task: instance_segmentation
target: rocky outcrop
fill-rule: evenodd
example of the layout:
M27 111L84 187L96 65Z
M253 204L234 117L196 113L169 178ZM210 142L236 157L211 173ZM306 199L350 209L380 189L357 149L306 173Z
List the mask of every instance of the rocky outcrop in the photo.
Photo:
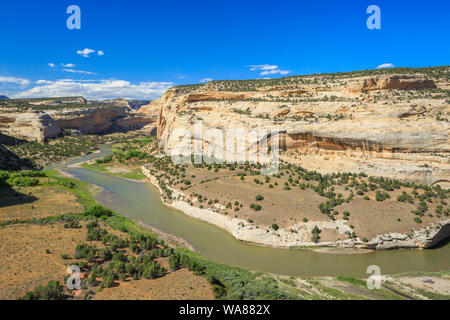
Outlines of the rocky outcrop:
M142 105L139 110L139 112L156 120L157 119L158 111L158 105L153 102L150 102L150 103L146 105Z
M83 105L87 103L87 100L83 97L79 96L77 97L70 97L58 98L38 99L30 99L30 101L26 101L31 105L35 106L44 105L51 105L55 106L67 104L67 105L70 104Z
M450 237L450 220L446 220L426 227L418 230L414 230L411 234L407 235L398 233L392 233L378 236L367 243L359 243L358 247L369 249L385 250L407 248L422 248L424 249L433 247L444 241Z
M410 75L392 75L388 76L372 77L365 78L360 81L349 88L349 92L358 93L379 90L393 89L408 90L414 89L435 88L436 86L433 80L425 78L418 78L414 76Z
M138 113L127 106L94 106L92 107L59 109L51 110L46 112L0 113L0 132L13 137L36 141L43 143L47 139L57 136L63 132L70 134L101 134L110 132L136 130L141 129L156 122L156 117ZM149 127L147 132L152 132L153 128Z
M134 114L128 115L124 118L120 118L115 121L115 125L125 130L137 130L142 128L148 125L156 122L156 119L154 117L146 116L141 114L137 114L133 113Z
M207 93L189 94L186 99L186 102L198 102L202 101L223 100L241 100L248 99L252 97L252 93L241 93L221 92L217 92L213 93Z
M177 147L183 137L179 132L183 130L192 134L194 123L201 122L205 131L209 128L218 129L225 133L229 129L244 129L248 131L259 128L279 131L283 160L298 164L308 169L328 173L339 171L369 173L376 176L383 176L427 184L450 180L450 166L448 159L450 152L449 136L450 122L441 120L443 115L450 115L450 106L438 90L447 90L448 82L437 81L424 75L405 74L401 75L384 75L369 77L350 77L344 78L312 76L282 80L280 84L257 88L256 79L251 82L251 91L247 82L211 82L204 86L196 86L189 89L176 87L168 90L161 98L152 102L148 108L140 109L145 112L158 110L157 125L157 136L167 155ZM260 144L258 140L247 141L247 153L252 146ZM203 149L214 143L203 137ZM417 89L431 89L425 95Z
M126 117L127 107L95 107L91 108L69 110L60 112L56 111L48 112L56 121L61 128L72 130L76 130L83 134L97 134L106 132L113 124L115 120Z
M16 118L12 127L9 131L10 135L15 137L36 141L42 143L48 138L56 137L61 133L61 129L52 117L45 113L25 113L20 115Z
M181 191L167 185L164 187L170 190L174 200L170 201L160 197L164 204L182 212L191 217L214 225L226 231L238 240L259 245L284 248L303 247L356 248L378 250L386 250L406 248L410 249L417 248L430 248L444 241L450 237L450 218L418 230L414 230L408 235L395 232L379 235L366 242L358 238L343 240L314 243L310 241L312 229L316 226L321 230L338 230L339 234L343 235L347 232L352 232L352 228L347 225L345 220L325 221L310 221L298 223L292 228L299 231L294 233L290 230L281 228L276 231L263 228L256 228L247 221L218 213L210 209L204 209L193 206L185 199L189 198ZM143 173L159 191L162 196L163 192L157 178L151 172L147 166L142 166L141 169Z

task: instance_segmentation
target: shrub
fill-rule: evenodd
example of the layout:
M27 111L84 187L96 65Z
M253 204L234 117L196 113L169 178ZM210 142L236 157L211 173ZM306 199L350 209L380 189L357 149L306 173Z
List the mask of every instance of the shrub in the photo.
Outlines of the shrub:
M260 201L264 200L264 197L262 195L258 195L254 198L256 198L256 201Z
M66 260L70 259L70 256L68 254L64 253L62 255L61 253L61 258L65 260Z
M97 164L101 164L108 163L112 162L113 158L113 156L111 155L109 155L101 159L97 159L96 162Z
M111 251L110 248L107 247L100 250L99 251L99 256L101 260L107 261L111 260L113 256Z
M111 288L114 284L114 280L115 280L113 275L106 275L103 279L103 283L102 281L103 287L107 288Z
M344 218L344 220L349 220L349 218L348 218L350 215L351 214L347 211L346 210L343 214Z
M70 221L64 224L64 228L70 229L74 229L81 228L80 224L79 226L79 221L77 220L70 220Z
M12 177L7 181L10 185L24 187L28 187L37 186L39 183L39 179L35 178L27 177Z
M170 267L171 270L174 271L178 270L180 265L180 259L178 255L172 254L169 258L168 260Z
M390 196L385 192L380 192L379 190L377 191L376 192L376 201L383 201L390 198Z
M272 223L272 229L276 231L280 228L279 227L278 225L274 223L273 225Z
M40 286L34 290L32 291L27 292L25 296L19 299L20 300L59 300L63 298L64 296L63 290L63 286L57 281L52 280L52 281L47 282L49 283L45 286Z
M251 205L250 203L250 208L256 211L261 211L262 209L262 207L258 204L256 204L252 203Z
M102 235L101 234L100 230L96 228L91 228L93 229L88 229L88 232L86 236L86 241L97 241L101 240Z
M312 237L311 239L314 243L318 243L320 240L320 236L321 230L316 226L318 225L316 225L311 232L312 233Z
M96 205L85 211L84 214L85 216L89 216L99 218L103 218L110 217L113 215L113 211L109 209L102 206Z
M413 203L413 198L405 192L403 192L401 196L400 194L397 198L398 201L403 202Z
M87 244L81 244L76 246L74 257L76 259L80 259L85 258L90 254L91 256L95 255L96 249L96 247L95 246L91 246Z
M166 272L167 271L158 264L159 263L152 262L144 265L143 277L146 279L153 279L157 277L163 276Z

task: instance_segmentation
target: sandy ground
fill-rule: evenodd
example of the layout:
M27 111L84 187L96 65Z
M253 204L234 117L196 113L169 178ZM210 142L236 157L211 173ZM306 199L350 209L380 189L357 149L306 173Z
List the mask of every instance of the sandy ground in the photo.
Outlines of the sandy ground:
M214 300L214 294L210 284L204 277L196 276L191 272L186 269L180 269L161 278L149 280L145 279L134 281L119 282L121 285L106 289L101 292L96 294L94 300Z
M105 168L108 171L112 173L129 173L132 171L127 168L128 167L116 166L109 166Z
M237 174L245 171L239 168L235 170L222 169L217 172L203 168L196 168L189 166L184 172L185 178L191 182L187 187L184 183L172 185L174 200L167 204L193 217L213 224L227 231L240 240L258 244L279 247L314 245L311 241L311 231L316 225L321 229L319 245L328 246L337 242L348 241L350 233L355 233L360 240L366 238L370 240L379 235L384 235L396 232L404 235L410 234L412 229L419 230L439 221L446 221L446 217L428 216L439 203L439 198L428 204L429 209L421 224L414 221L415 215L410 211L417 208L419 202L416 198L414 204L398 201L397 198L404 190L411 194L411 189L400 189L389 192L390 198L384 201L376 201L374 191L365 192L368 200L356 194L351 202L336 207L338 214L335 221L319 211L319 204L329 200L308 188L302 190L298 184L287 191L284 187L290 176L299 183L317 183L303 180L294 173L286 169L279 171L281 178L271 176L269 181L265 181L265 176L246 176L243 181ZM143 171L155 186L159 183L149 176L162 174L164 171L151 172L143 166ZM351 193L342 186L337 185L334 192L341 193L345 199ZM249 207L253 203L261 205L262 209L258 212ZM413 247L416 243L405 240L404 246ZM343 219L345 210L350 213L348 220ZM275 233L271 226L275 224L280 228ZM256 195L261 195L265 198L261 201L256 200ZM198 199L198 193L202 196L203 202ZM255 183L255 178L263 183ZM152 168L149 163L146 168ZM358 178L359 182L365 179Z
M77 202L76 196L72 193L55 189L47 186L39 186L35 187L30 187L14 188L0 187L0 221L16 220L24 220L34 218L40 218L72 213L80 213L84 211L83 206Z
M2 267L2 271L0 275L0 299L15 299L22 296L28 291L35 289L38 285L45 285L51 280L57 280L62 283L67 268L73 260L64 260L60 254L66 254L73 256L75 248L79 243L86 243L85 238L87 232L87 228L71 229L65 229L63 223L55 223L55 224L40 226L32 224L27 224L11 225L6 227L0 228L0 264ZM99 248L102 246L100 242L88 242L87 243L94 244ZM80 225L84 226L86 222L81 222ZM47 248L50 253L46 253Z
M354 248L320 248L312 250L314 251L314 252L326 254L336 254L340 255L353 254L365 254L373 252L373 250Z
M425 290L429 292L441 294L450 296L450 278L442 278L422 276L423 277L401 277L396 280L402 285L410 287L416 290L420 290L421 289Z

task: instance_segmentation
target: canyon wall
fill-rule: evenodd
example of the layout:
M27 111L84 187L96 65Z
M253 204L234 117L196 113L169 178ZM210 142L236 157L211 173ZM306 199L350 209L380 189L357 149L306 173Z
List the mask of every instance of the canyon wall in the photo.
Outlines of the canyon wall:
M14 137L43 143L49 138L55 137L63 133L70 134L101 134L110 132L134 130L141 129L156 122L156 118L135 111L126 106L88 106L81 108L72 108L33 112L29 111L23 112L0 112L0 133Z
M204 85L174 87L170 89L159 99L151 103L152 111L158 109L157 132L161 149L168 154L180 147L181 142L186 135L191 135L193 140L201 140L203 150L207 149L216 144L212 138L194 136L194 123L201 123L204 131L208 129L220 130L225 137L229 129L250 131L256 129L275 130L280 132L281 160L298 164L310 170L316 170L324 173L339 172L364 172L377 176L383 176L422 183L432 184L438 181L444 185L450 181L449 157L450 153L449 135L450 129L449 121L450 111L448 96L449 81L420 74L395 74L364 77L321 75L285 78L278 81L214 81ZM250 149L261 143L260 137L246 136L246 152L251 153Z

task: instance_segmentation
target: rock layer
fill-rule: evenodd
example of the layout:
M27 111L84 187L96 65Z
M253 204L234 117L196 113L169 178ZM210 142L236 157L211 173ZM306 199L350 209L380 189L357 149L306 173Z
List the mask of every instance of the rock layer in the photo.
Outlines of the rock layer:
M87 107L56 109L45 112L19 112L12 113L4 112L0 113L0 132L13 137L36 141L42 143L49 138L55 137L62 133L85 134L101 134L109 132L135 130L140 129L152 124L156 121L155 117L136 112L127 106L119 106L115 105L105 106L91 106L87 105ZM152 131L151 127L148 132Z
M326 173L340 171L361 172L365 171L372 174L430 184L440 181L450 181L450 168L448 158L450 154L449 134L450 130L449 120L450 106L445 97L449 85L447 81L430 78L420 74L399 74L368 77L353 77L315 76L287 79L276 85L265 85L264 81L259 88L255 83L222 81L211 82L203 86L170 88L160 99L152 102L153 109L158 109L157 132L161 147L168 155L179 146L184 131L193 135L193 124L200 121L205 129L217 129L225 133L227 129L244 129L249 131L255 128L280 131L280 137L283 160L301 165L308 169ZM202 146L205 150L215 142L207 138L195 137L203 141ZM253 146L261 142L247 138L247 147Z
M23 138L27 140L33 140L42 143L48 138L56 137L61 133L61 129L52 117L45 113L24 113L26 114L21 114L16 118L14 123L12 127L9 131L9 134L14 137Z

